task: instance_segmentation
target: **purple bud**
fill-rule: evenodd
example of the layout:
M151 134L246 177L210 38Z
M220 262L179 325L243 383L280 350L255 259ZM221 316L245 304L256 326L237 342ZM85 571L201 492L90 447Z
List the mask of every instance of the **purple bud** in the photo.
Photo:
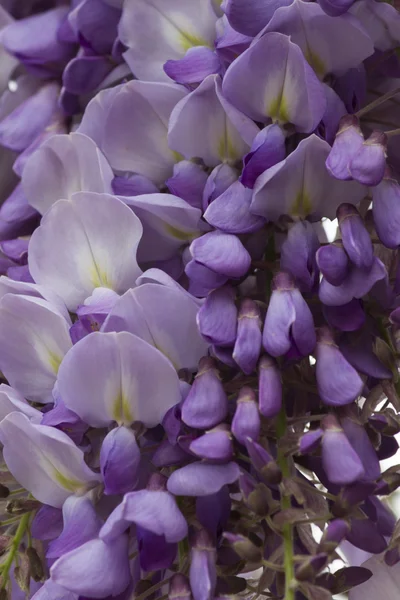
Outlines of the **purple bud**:
M280 412L282 404L282 383L280 371L275 360L265 355L261 359L259 365L259 410L262 415L267 418L271 418L276 416Z
M308 292L312 291L318 281L318 269L316 261L316 253L319 247L319 241L312 224L307 221L297 221L289 230L286 239L282 245L281 252L280 268L284 271L291 273L302 292Z
M345 250L350 259L357 267L364 268L371 268L373 260L373 249L370 236L366 228L356 207L351 204L342 203L337 210L337 216L343 244Z
M211 462L217 462L221 463L228 462L233 458L233 448L231 436L228 427L220 426L211 430L204 435L196 439L190 444L189 449L192 453L201 458Z
M353 508L353 507L364 502L375 490L375 483L360 481L343 487L332 508L332 514L338 517L345 517Z
M250 387L243 387L240 391L237 401L235 413L232 422L232 432L237 441L241 444L245 445L248 438L254 440L258 439L260 432L260 417L255 393Z
M248 188L253 188L256 180L265 170L284 160L286 152L285 147L285 136L283 131L278 124L273 124L267 126L258 133L254 139L249 153L243 158L243 171L240 180L242 184Z
M205 529L196 532L192 541L191 557L191 561L189 574L190 582L194 600L211 600L214 598L217 578L216 569L216 550L212 539L210 535Z
M191 427L198 429L208 429L220 423L226 418L228 411L228 400L216 368L214 359L207 357L203 357L199 363L199 369L190 391L183 403L182 408L182 420Z
M262 327L260 309L255 301L246 298L242 301L239 312L237 336L233 352L233 358L245 374L251 374L256 367L261 350L262 340L261 325Z
M374 554L379 554L383 552L387 549L387 543L383 535L379 531L377 525L369 519L356 519L354 518L350 520L351 527L350 531L347 535L347 539L350 543L366 552Z
M317 574L326 566L328 561L328 557L326 553L322 552L308 558L303 561L296 569L295 573L297 581L303 581L314 580Z
M338 406L351 403L361 392L363 387L363 383L358 373L346 360L335 343L332 332L326 327L321 327L318 332L318 340L316 348L316 375L318 390L322 400L326 405Z
M224 532L223 536L232 546L232 547L239 557L245 560L253 563L257 563L262 560L262 549L261 544L257 545L252 541L248 538L243 535L236 533Z
M349 262L347 254L342 247L335 244L331 244L326 246L323 246L317 251L316 256L317 263L321 272L324 277L331 285L338 286L344 281L349 271Z
M395 248L400 245L400 185L392 174L389 168L387 168L383 179L380 184L373 189L373 207L372 207L374 223L377 234L382 243L389 248Z
M267 484L278 484L282 479L282 474L280 469L276 462L270 454L259 444L250 439L246 440L246 448L253 466Z
M283 356L294 347L299 354L305 356L314 350L316 339L313 318L309 307L294 283L293 277L289 273L281 272L274 276L273 285L273 290L268 307L263 332L263 345L266 351L274 357Z
M182 161L174 165L173 177L170 178L165 182L171 193L185 200L192 206L198 208L202 208L202 200L204 188L207 180L207 174L201 166L191 161Z
M216 166L209 176L205 185L203 195L203 211L205 211L211 202L221 195L224 192L237 180L237 171L226 163Z
M102 444L100 454L100 465L105 487L104 491L105 495L123 494L133 489L137 481L140 458L140 450L137 444L134 432L126 427L122 426L114 429L107 434Z
M364 141L363 135L359 126L359 119L354 115L346 115L341 119L338 131L334 142L332 148L326 161L326 167L333 177L340 180L351 180L352 178L349 168L349 163L361 147Z
M348 533L350 529L349 524L345 521L341 519L335 519L330 522L324 532L319 544L318 548L318 552L325 552L329 554L335 551L336 547L341 543Z
M247 472L242 472L239 478L239 485L245 505L253 512L260 516L265 516L271 514L274 502L271 492L267 486L262 483L256 482Z
M328 415L321 420L324 431L322 442L322 460L324 469L330 482L342 485L349 484L363 477L364 473L364 469L361 461L354 449L352 447L338 421L334 415Z
M359 329L365 324L366 316L362 304L359 299L353 298L350 302L341 306L331 306L323 305L323 314L328 324L332 327L340 330L341 331L355 331Z
M169 588L169 592L168 596L169 600L191 600L192 596L189 582L188 578L184 575L180 573L176 573L170 580Z
M261 359L258 367L259 369L258 382L258 399L260 412L264 417L271 418L276 416L282 408L282 383L281 374L275 360L265 355L261 357Z
M358 151L350 161L349 170L352 177L360 183L365 185L372 186L378 185L382 180L385 172L386 164L387 137L384 132L378 131L374 131L370 136L360 147Z
M233 288L227 285L210 292L197 314L197 323L200 331L207 342L220 346L229 346L234 344L236 338L237 328L237 310L234 302L235 294Z
M216 274L225 276L229 278L239 278L246 274L250 267L251 261L251 257L239 239L236 235L224 233L220 231L212 231L194 240L190 247L190 251L195 261L200 264L208 268Z
M380 466L378 458L374 448L364 427L353 418L347 417L341 419L341 424L346 435L352 446L357 453L363 465L365 471L364 478L367 480L373 481L380 477Z
M307 454L312 452L316 450L320 446L323 435L322 429L318 428L318 429L310 431L304 434L301 438L299 444L299 449L302 454Z

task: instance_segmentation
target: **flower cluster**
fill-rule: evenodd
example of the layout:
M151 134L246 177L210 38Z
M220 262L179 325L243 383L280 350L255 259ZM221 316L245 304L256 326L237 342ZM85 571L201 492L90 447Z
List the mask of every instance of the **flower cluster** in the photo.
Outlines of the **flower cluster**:
M326 600L347 591L351 600L398 597L400 582L400 528L386 500L400 485L400 469L379 464L397 453L400 428L400 100L400 14L388 1L360 0L1 0L0 5L0 201L0 411L1 471L0 600L85 600L91 598L126 600L223 600L236 596L277 600Z

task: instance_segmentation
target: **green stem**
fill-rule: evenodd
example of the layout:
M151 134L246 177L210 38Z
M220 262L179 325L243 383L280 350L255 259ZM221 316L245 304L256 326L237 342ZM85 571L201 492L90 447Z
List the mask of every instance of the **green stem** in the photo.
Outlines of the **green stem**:
M10 570L21 542L26 532L29 522L30 517L30 513L26 513L21 519L6 559L2 566L2 580L1 589L4 589L6 587Z
M137 596L135 600L143 600L152 594L157 591L165 585L170 581L171 577L168 578L154 585L141 594Z
M360 118L361 117L384 103L392 98L400 92L400 88L396 88L388 92L361 109L355 115Z
M284 600L295 600L295 589L293 585L295 580L294 565L293 536L293 528L291 524L285 524L282 529L284 556L285 590ZM284 453L279 448L278 453L277 462L281 469L284 478L289 478L291 474L288 460ZM287 426L286 414L283 406L278 418L277 431L278 438L282 438L285 434ZM281 506L282 510L291 509L291 498L283 494L281 496Z
M397 129L386 131L385 132L385 133L387 137L391 137L395 136L400 135L400 128L397 128Z

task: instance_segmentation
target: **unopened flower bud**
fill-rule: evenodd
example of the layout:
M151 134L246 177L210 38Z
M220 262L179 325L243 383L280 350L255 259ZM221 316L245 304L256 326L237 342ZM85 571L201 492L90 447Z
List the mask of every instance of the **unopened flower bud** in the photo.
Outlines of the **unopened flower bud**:
M275 417L280 412L282 404L282 384L280 371L275 360L265 355L263 355L259 363L259 408L260 412L264 417L269 418Z
M277 503L274 500L271 492L267 486L262 483L257 483L251 476L244 472L240 475L239 484L243 499L243 500L247 507L259 516L267 516L272 512Z
M246 447L250 458L254 467L266 483L271 484L277 484L281 482L282 478L282 473L278 465L271 455L259 444L250 439L246 440Z
M329 523L327 527L324 532L318 547L318 552L324 552L328 554L331 554L343 540L346 536L350 529L349 524L345 521L341 519L335 519Z
M325 567L328 561L328 556L324 553L320 553L310 557L305 560L296 568L295 574L297 581L313 581L318 573Z
M231 435L228 427L218 426L190 443L189 450L197 456L206 460L214 462L229 462L233 456L233 447Z
M322 460L324 469L328 478L332 483L344 485L352 483L363 476L365 472L363 465L358 455L351 445L345 433L334 415L327 415L321 422L324 432L322 439Z
M385 172L386 165L387 137L385 133L381 131L373 131L369 138L363 142L354 157L350 160L349 167L349 171L353 179L364 185L375 186L381 182Z
M27 499L14 499L7 502L6 507L6 512L13 515L19 515L36 510L41 507L41 503L35 500Z
M216 549L212 538L206 530L202 530L196 531L191 541L191 561L189 575L190 583L194 600L212 600L214 596L217 581L216 564Z
M1 499L6 498L9 496L10 492L10 490L5 486L1 484L0 485L0 497Z
M225 532L223 536L231 545L240 558L252 563L259 563L262 559L262 549L261 544L257 545L252 541L248 538L240 534Z
M235 294L233 288L227 285L216 289L209 293L204 303L199 310L197 314L197 323L200 331L203 336L209 343L220 346L232 346L235 342L237 330L237 309L234 302Z
M260 432L260 417L255 392L251 388L246 386L241 389L237 399L236 410L232 422L232 433L240 444L245 445L248 438L255 440L258 439Z
M337 133L332 147L326 162L326 167L333 177L340 180L351 180L352 176L348 167L351 160L356 154L364 142L364 138L360 128L358 118L354 115L346 115L341 119Z
M217 371L214 359L207 357L203 357L199 363L199 369L190 391L183 404L182 409L182 420L191 427L198 429L208 429L213 427L220 423L226 418L228 410L228 402L227 397Z
M31 546L27 548L26 554L28 558L31 576L34 581L38 582L42 581L45 577L45 570L42 562L36 549Z
M168 596L169 600L191 600L192 596L189 582L188 578L184 575L180 573L176 573L170 580L169 591Z
M233 358L245 374L251 374L255 369L260 355L262 343L262 334L261 329L262 325L261 318L261 313L257 303L250 299L246 298L241 303L238 319L238 325L237 336L233 352Z
M322 274L329 284L336 286L339 286L344 280L348 274L350 265L348 257L344 249L340 246L336 244L328 244L330 245L323 246L317 251L316 256L317 263Z
M358 267L363 268L370 268L374 259L372 243L370 236L357 209L354 205L347 203L342 203L337 210L337 216L343 244L344 248L352 263Z

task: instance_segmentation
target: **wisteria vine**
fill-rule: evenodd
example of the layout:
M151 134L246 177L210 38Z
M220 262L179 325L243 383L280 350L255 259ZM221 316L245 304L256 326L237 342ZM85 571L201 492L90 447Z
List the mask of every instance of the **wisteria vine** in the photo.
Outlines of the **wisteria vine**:
M387 498L400 487L400 465L387 468L381 462L396 455L400 430L400 15L394 3L370 0L0 0L0 444L0 600L85 600L91 598L126 600L327 600L345 593L352 600L400 599L400 529Z

